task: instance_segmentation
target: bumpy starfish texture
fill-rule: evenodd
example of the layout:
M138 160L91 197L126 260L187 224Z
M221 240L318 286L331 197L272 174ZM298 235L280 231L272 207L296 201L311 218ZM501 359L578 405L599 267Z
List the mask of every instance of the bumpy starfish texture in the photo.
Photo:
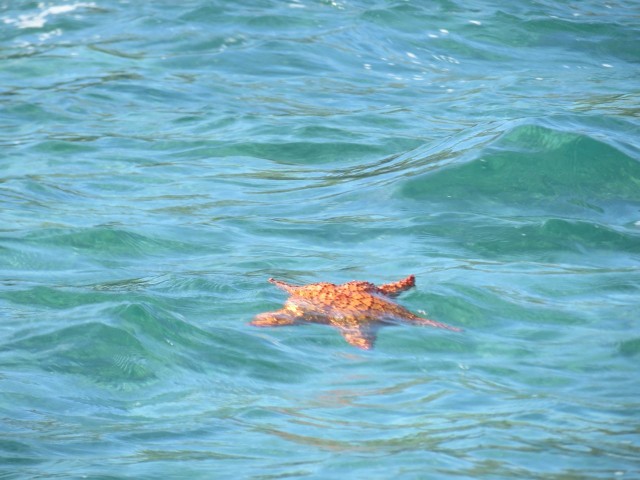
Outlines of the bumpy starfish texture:
M373 348L376 338L377 329L382 325L396 323L400 321L456 331L461 331L458 328L417 316L391 300L402 292L415 286L415 277L411 275L402 280L379 286L363 281L354 281L339 285L328 283L316 283L303 286L296 286L271 278L271 282L291 295L282 309L257 315L251 324L255 326L266 327L293 325L304 323L318 323L331 325L339 330L349 344L367 350Z

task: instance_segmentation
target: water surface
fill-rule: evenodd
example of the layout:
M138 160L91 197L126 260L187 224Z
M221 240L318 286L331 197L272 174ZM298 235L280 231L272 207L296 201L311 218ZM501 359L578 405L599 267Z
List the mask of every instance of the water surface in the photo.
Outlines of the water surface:
M640 476L639 327L640 272L639 7L638 2L452 1L130 2L111 0L80 2L0 2L0 468L4 478L488 478L634 478ZM409 326L381 329L375 351L363 352L348 345L336 331L319 325L261 330L247 325L256 313L279 308L286 296L265 281L272 276L294 283L361 279L384 284L414 273L418 287L398 300L410 310L465 329L463 334Z

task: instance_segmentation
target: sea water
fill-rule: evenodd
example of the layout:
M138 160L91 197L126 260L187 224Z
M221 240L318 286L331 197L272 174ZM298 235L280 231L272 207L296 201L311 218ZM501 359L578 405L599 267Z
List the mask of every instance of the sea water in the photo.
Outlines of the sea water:
M108 478L627 479L640 477L640 99L640 4L636 1L428 1L296 0L144 2L108 0L35 2L0 0L0 471L3 478ZM418 285L397 300L415 313L465 329L460 333L403 325L380 329L375 349L363 352L347 344L337 330L319 324L260 330L248 324L256 314L280 308L287 296L266 281L271 276L296 284L361 280L385 284L415 273Z

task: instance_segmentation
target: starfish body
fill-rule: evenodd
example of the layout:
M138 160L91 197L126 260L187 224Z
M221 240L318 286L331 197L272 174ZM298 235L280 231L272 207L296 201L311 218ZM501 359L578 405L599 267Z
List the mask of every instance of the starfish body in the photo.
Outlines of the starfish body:
M251 324L255 326L266 327L293 325L304 323L318 323L330 325L338 329L348 343L359 348L367 350L373 348L376 339L377 329L384 324L391 324L403 321L415 324L458 331L461 329L420 317L394 302L393 298L402 292L415 286L415 277L411 275L402 280L379 286L363 281L354 281L338 285L330 283L316 283L303 286L296 286L271 278L270 282L287 292L290 296L282 309L257 315Z

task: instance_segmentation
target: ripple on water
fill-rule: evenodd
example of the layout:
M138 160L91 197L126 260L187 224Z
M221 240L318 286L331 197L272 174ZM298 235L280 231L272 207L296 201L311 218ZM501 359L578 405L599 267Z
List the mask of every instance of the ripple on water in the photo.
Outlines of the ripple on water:
M153 369L148 366L150 354L135 336L123 329L98 322L92 322L59 329L46 333L33 335L10 344L11 348L28 353L39 365L43 370L48 371L83 376L93 382L99 383L124 385L129 384L142 384L153 381L155 377Z
M404 197L433 202L444 207L459 204L469 211L483 213L513 209L514 215L523 216L538 213L576 218L598 219L608 215L616 215L618 207L627 202L640 202L636 183L640 177L640 167L635 159L604 143L587 136L544 128L534 125L526 125L512 129L486 147L469 162L443 169L412 179L405 184L401 192Z

